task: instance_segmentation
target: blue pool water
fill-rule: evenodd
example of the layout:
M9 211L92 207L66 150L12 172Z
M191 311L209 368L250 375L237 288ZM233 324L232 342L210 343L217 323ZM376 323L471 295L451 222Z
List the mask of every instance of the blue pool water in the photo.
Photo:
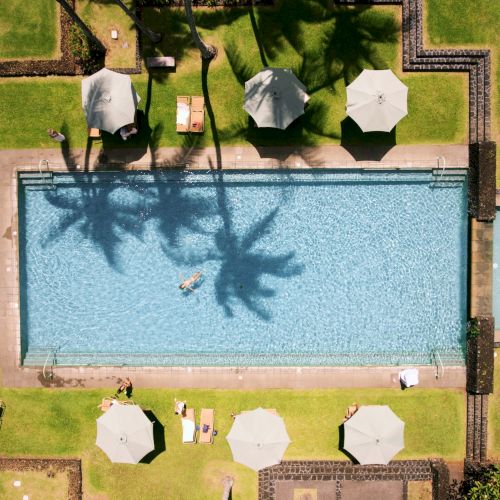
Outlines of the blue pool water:
M43 189L25 180L20 189L22 339L26 359L55 347L59 363L203 365L325 365L430 363L433 350L463 361L466 304L467 234L466 182L449 183L447 187L435 187L431 172L377 173L316 171L293 173L268 172L184 173L176 171L155 173L54 174L53 189ZM179 290L180 276L186 278L198 270L204 274L194 293Z

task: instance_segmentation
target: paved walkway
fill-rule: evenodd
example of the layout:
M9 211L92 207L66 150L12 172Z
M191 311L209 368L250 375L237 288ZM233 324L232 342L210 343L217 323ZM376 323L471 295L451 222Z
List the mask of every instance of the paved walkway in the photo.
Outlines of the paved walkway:
M63 150L65 149L2 150L0 157L0 169L14 165L37 167L40 160L45 159L49 161L50 168L67 167L72 170L91 170L105 166L123 166L130 163L133 168L147 168L151 165L158 167L177 166L187 166L192 169L227 168L274 168L278 167L299 168L309 168L313 167L332 168L354 167L365 168L401 167L426 168L438 166L438 157L440 157L440 165L468 167L468 145L397 145L389 149L385 147L346 147L335 145L328 145L316 147L256 147L242 146L224 147L218 152L214 147L181 149L177 148L160 148L154 151L130 149L109 150L103 149L101 142L94 142L88 150L81 149Z
M95 143L91 149L66 151L62 149L6 150L0 152L0 281L0 312L3 330L0 339L0 385L21 387L36 386L79 387L114 387L119 379L130 375L137 386L162 387L239 388L243 389L260 388L367 387L398 387L398 367L330 368L156 368L100 367L56 368L53 379L47 381L38 368L19 368L20 338L17 224L17 169L37 169L41 159L49 160L49 169L62 171L122 167L131 161L132 168L144 169L152 166L187 165L193 169L215 168L219 163L224 168L256 168L359 167L363 168L402 167L415 168L437 166L437 156L446 158L446 166L468 166L468 147L463 145L396 146L383 154L375 148L348 150L340 146L324 146L317 148L274 148L232 147L222 148L219 153L213 148L181 150L174 148L161 148L153 153L134 150L102 151L99 143ZM421 367L420 374L422 387L465 387L465 367L446 368L442 377L436 380L436 367ZM379 156L383 161L375 161Z

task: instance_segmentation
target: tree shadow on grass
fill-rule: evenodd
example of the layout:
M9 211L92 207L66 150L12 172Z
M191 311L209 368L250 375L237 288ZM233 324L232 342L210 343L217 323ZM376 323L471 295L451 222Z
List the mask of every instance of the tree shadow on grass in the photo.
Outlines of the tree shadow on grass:
M154 411L148 410L144 410L144 412L147 417L153 424L153 429L154 443L155 449L140 460L140 463L149 464L159 455L165 451L166 451L165 434L164 427L153 412Z
M378 11L370 6L347 6L331 5L330 0L282 0L275 9L263 9L259 13L258 23L265 52L271 57L275 57L288 46L292 46L295 51L301 58L300 66L295 69L298 77L304 82L311 93L326 87L334 87L335 83L341 78L346 86L366 67L378 69L387 67L387 62L382 58L376 43L396 43L399 32L399 27L393 16L382 11ZM308 37L307 26L313 27L318 24L322 25L317 48L307 44Z
M337 135L328 131L326 125L330 119L328 105L322 100L314 100L314 94L324 88L336 93L336 83L341 81L346 87L365 67L379 69L389 67L380 50L380 45L397 41L399 26L391 14L373 9L369 6L337 6L326 0L281 0L272 8L249 9L250 19L262 64L273 64L273 60L292 48L296 56L291 59L297 61L292 68L297 76L305 85L309 94L313 96L304 115L291 124L283 134L281 130L248 128L246 139L255 146L290 146L295 144L312 145L317 144L316 136L338 139ZM237 39L229 38L225 45L225 52L234 75L241 86L258 71L255 58L249 58Z
M341 145L358 161L380 161L387 153L391 149L396 145L396 126L389 132L363 132L356 122L347 116L341 123Z

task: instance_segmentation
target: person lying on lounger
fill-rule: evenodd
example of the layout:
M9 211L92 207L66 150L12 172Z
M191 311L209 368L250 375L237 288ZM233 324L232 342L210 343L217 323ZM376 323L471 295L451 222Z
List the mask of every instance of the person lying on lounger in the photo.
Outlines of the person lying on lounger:
M194 289L192 287L196 282L200 280L202 276L202 272L196 272L189 278L185 280L183 280L182 274L180 277L182 281L179 287L182 290L188 290L194 293Z

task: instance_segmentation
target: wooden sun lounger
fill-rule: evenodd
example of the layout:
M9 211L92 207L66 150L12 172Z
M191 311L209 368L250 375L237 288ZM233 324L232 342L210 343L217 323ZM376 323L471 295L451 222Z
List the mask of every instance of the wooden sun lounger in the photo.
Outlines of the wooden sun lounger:
M177 96L176 119L176 132L189 132L191 115L191 109L190 105L191 101L189 96Z
M113 398L108 397L104 397L100 405L98 405L98 409L99 408L104 412L108 411L111 407L111 406L116 400Z
M192 96L191 99L191 110L190 127L188 131L198 133L204 133L204 125L205 105L203 96Z
M213 444L214 430L214 409L201 409L200 423L199 440L200 444ZM205 426L208 426L207 431L204 431Z
M192 408L188 408L185 413L186 413L185 417L182 417L181 421L183 424L183 443L186 444L192 444L196 443L196 433L195 414L195 410ZM193 423L193 435L189 434L189 436L185 435L184 429L184 425L183 421L189 421Z

